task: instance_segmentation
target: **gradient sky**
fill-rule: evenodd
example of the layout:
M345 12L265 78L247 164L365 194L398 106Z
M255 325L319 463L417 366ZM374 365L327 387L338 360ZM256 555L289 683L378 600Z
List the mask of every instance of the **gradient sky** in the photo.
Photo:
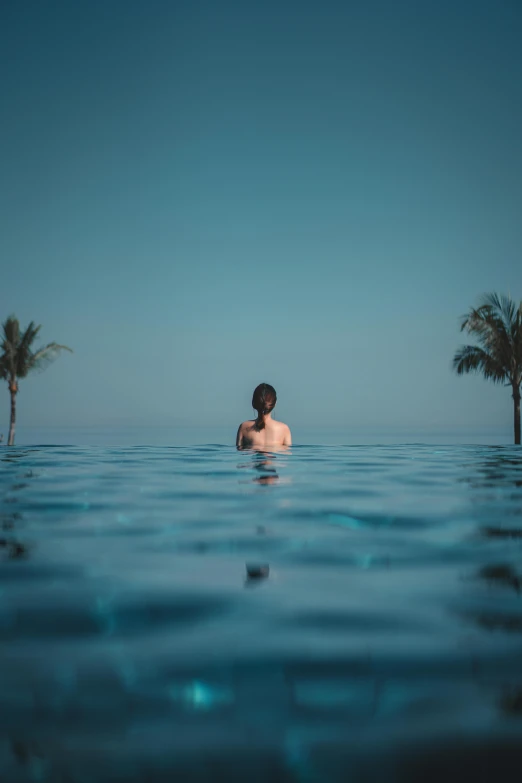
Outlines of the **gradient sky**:
M458 378L450 370L451 355L462 341L457 320L484 291L497 290L522 299L522 4L516 0L372 0L363 2L210 0L31 2L4 0L0 7L0 223L0 319L14 312L25 326L30 319L42 324L42 340L64 342L74 349L42 373L20 383L19 425L231 424L249 416L252 388L262 380L274 384L279 394L278 414L292 425L428 428L512 428L510 392L474 377ZM1 399L0 430L7 430L9 410L7 389Z

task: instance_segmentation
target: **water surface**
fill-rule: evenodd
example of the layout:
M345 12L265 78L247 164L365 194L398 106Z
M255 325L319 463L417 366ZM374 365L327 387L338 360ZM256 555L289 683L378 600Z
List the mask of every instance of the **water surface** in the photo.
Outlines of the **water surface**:
M296 446L289 453L259 454L217 445L193 447L19 447L0 451L0 770L5 781L136 781L185 779L207 781L403 781L457 779L467 773L485 781L505 774L522 761L522 450L511 446ZM267 578L247 579L247 566L268 566Z

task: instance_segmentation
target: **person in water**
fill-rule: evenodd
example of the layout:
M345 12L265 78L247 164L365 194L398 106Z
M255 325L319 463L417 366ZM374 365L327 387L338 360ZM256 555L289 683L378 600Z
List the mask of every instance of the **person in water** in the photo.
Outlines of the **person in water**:
M289 426L273 419L271 414L276 404L277 398L275 389L270 384L262 383L253 391L252 406L258 414L256 419L243 422L238 429L236 440L237 449L252 448L258 448L262 449L281 446L291 446L292 441Z

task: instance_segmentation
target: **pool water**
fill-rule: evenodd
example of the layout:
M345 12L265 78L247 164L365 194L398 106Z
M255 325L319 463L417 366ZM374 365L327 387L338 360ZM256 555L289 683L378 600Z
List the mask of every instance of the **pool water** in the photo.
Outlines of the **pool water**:
M65 783L109 781L334 781L501 780L522 763L522 449L508 446L297 446L285 453L238 452L227 445L191 447L19 447L0 451L0 779L13 783L36 780Z

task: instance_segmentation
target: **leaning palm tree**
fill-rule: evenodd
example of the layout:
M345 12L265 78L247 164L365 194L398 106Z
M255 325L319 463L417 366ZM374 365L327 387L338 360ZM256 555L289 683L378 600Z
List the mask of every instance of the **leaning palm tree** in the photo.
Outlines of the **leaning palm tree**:
M10 316L3 324L3 341L1 347L2 353L0 357L0 377L7 380L11 398L10 427L9 431L8 446L14 445L16 414L16 395L18 391L18 379L26 377L30 371L44 369L63 350L72 351L66 346L53 343L33 352L31 347L40 330L41 326L36 326L32 321L22 335L19 322L14 316Z
M514 436L515 444L521 444L521 430L520 409L522 373L522 301L518 305L509 297L494 293L483 296L478 308L473 308L462 318L461 331L466 331L475 337L479 344L462 346L456 352L453 361L453 367L459 375L473 372L480 373L487 379L500 384L511 386L514 405Z

